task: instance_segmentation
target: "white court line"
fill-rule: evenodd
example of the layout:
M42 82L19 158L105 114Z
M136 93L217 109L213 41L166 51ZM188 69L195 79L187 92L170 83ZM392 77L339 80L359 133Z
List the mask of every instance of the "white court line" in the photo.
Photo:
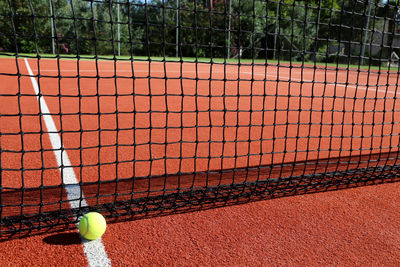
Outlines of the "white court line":
M372 91L394 95L400 95L400 91L397 92L388 90L378 89L379 87L375 85L368 86L362 85L347 85L339 83L331 82L327 82L326 86L333 86L345 88L351 88L359 90L372 92ZM280 74L279 79L287 79L287 81L284 80L279 82L287 82L292 81L301 82L301 81L309 83L317 82L318 84L322 84L326 81L318 81L304 79L300 79L292 77L286 76L281 76ZM217 71L213 70L212 72L208 71L182 71L182 73L194 74L199 73L211 74L212 75L215 73L219 74L223 74L224 72ZM259 73L255 72L255 73L244 71L246 72L240 72L240 74L245 74L264 77L274 78L277 76L275 75ZM92 69L80 69L80 73L85 72L96 72ZM149 73L149 70L135 70L134 73ZM132 73L132 71L128 70L117 70L117 73ZM51 69L45 70L47 69L41 69L41 71L54 72L58 72L58 70ZM165 73L165 71L151 70L151 73ZM101 70L98 72L110 72L114 73L114 70ZM63 70L60 72L76 72L76 70ZM177 75L181 76L181 74L178 70ZM145 77L136 77L137 78L147 78ZM161 76L157 78L162 78ZM394 84L390 86L395 86Z
M40 94L39 86L37 82L26 58L24 58L25 64L31 79L31 82L37 97L40 107L40 111L46 126L48 133L57 162L67 193L67 195L71 208L77 208L87 206L83 193L79 185L69 158L67 153L62 144L62 142L55 124L44 98ZM111 266L110 260L108 257L101 239L93 241L88 241L82 238L83 248L90 266Z

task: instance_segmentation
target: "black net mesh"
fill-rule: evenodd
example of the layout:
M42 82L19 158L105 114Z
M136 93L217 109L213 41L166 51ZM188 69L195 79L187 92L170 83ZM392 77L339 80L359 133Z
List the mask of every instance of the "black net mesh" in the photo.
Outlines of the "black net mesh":
M111 218L150 216L237 203L252 200L337 189L399 180L400 157L399 150L400 117L399 84L400 26L398 1L352 1L168 0L103 0L93 1L71 0L2 0L0 7L0 235L7 236L26 230L45 229L61 225L72 225L83 212L96 209Z

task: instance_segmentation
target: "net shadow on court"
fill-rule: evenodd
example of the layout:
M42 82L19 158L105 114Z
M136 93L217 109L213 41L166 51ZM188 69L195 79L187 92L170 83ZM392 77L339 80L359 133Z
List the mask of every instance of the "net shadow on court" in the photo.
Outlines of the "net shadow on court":
M76 218L88 211L95 210L104 214L109 223L148 218L210 209L256 201L298 195L330 191L363 186L395 182L400 181L400 165L397 159L397 152L359 156L345 157L283 164L267 165L251 168L236 169L177 175L155 176L148 179L127 179L118 181L94 183L86 183L79 185L56 186L39 189L4 191L1 196L2 212L3 216L0 222L1 241L13 238L19 238L39 234L57 232L75 228ZM69 201L82 201L82 198L68 200L65 191L67 186L79 188L84 195L88 206L71 209ZM205 186L193 186L193 181L208 184ZM266 180L261 177L271 177ZM238 183L231 183L237 179ZM43 205L38 205L39 200Z

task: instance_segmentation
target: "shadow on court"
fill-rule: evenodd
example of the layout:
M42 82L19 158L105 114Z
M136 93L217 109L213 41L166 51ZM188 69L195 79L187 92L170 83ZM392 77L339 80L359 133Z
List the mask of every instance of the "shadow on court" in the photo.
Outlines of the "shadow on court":
M216 208L261 200L304 194L336 190L348 188L400 181L400 165L398 161L398 152L359 156L335 158L270 165L238 169L223 170L189 174L173 175L167 175L142 179L132 179L75 185L81 192L76 199L68 199L65 191L66 185L36 189L10 191L2 190L1 201L0 242L12 238L21 238L37 234L65 231L76 227L77 217L89 211L95 210L103 214L109 223L149 218ZM63 240L65 236L61 234L48 237L46 242L52 242L56 245L57 240ZM71 209L70 204L73 200L78 208ZM82 204L83 199L87 202L88 206ZM72 240L78 242L72 233Z

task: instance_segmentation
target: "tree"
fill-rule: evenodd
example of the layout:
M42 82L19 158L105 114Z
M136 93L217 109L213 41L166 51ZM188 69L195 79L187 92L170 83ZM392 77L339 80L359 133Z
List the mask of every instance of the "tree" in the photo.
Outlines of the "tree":
M49 16L49 6L44 0L31 0L28 2L21 0L7 1L0 1L0 12L4 18L0 22L1 35L0 42L0 46L4 51L35 52L49 52L44 47L49 46L51 39L48 34L47 22L41 17L42 15Z
M387 58L400 40L395 39L399 10L398 1L388 0L385 4L378 0L374 2L327 0L285 0L277 1L255 0L179 0L179 9L175 0L105 0L101 1L69 0L2 0L0 4L0 50L14 52L51 53L54 39L57 53L112 55L116 55L119 40L122 55L174 56L177 42L175 32L179 33L178 43L180 55L186 57L227 57L228 53L236 57L269 59L276 58L283 60L340 62L347 63L348 58L360 60L361 46L365 46L365 56L377 58L373 64L380 64L381 59ZM370 20L366 29L369 6L371 7ZM53 8L53 20L50 11L50 1ZM120 29L120 41L117 32L118 24ZM119 22L116 18L119 5ZM52 19L54 36L52 36Z

